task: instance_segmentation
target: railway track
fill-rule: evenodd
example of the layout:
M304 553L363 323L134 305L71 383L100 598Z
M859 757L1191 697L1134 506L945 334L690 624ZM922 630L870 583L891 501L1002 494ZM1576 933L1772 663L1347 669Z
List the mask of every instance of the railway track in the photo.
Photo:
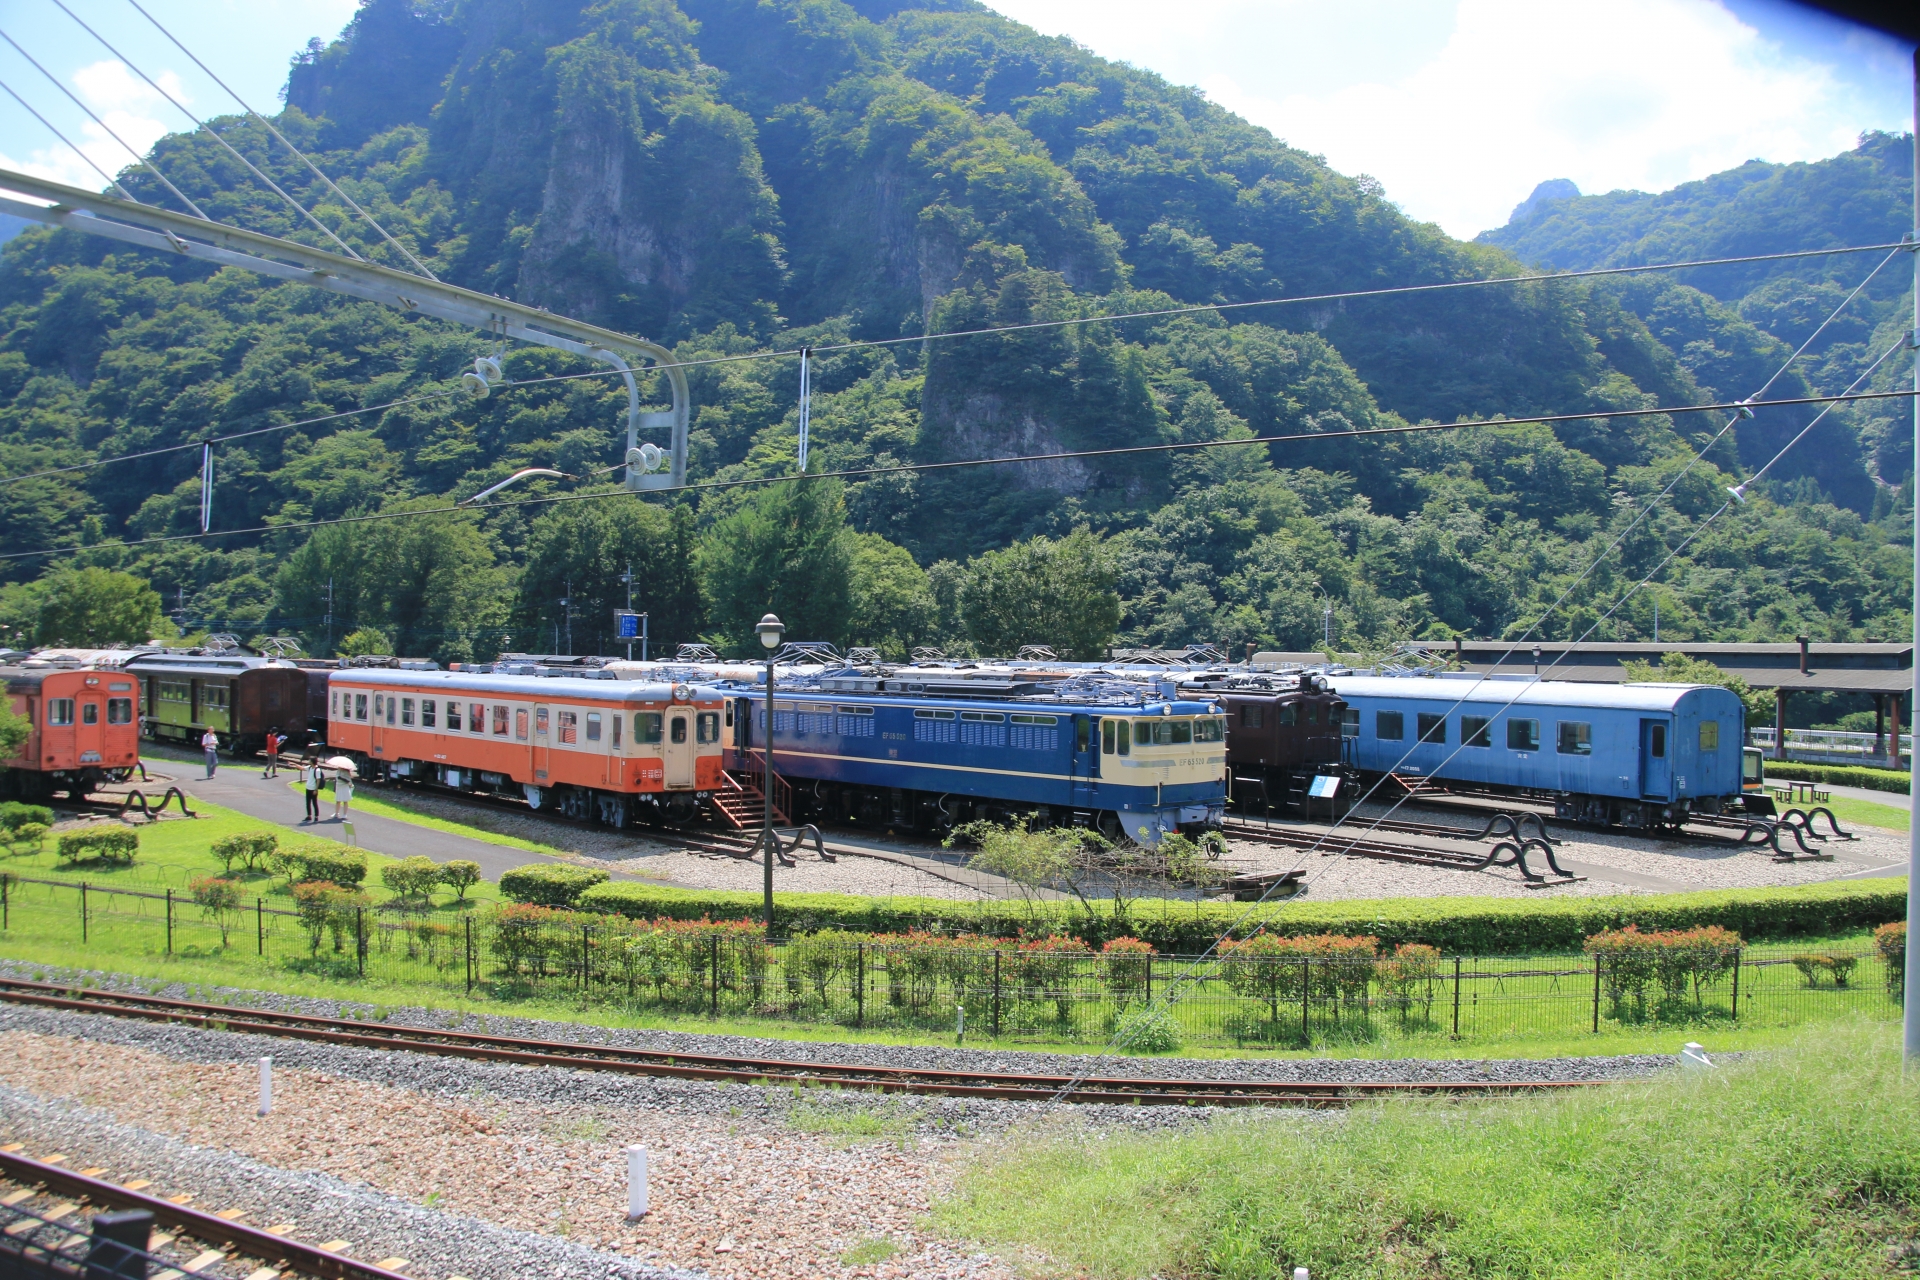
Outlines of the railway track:
M1281 827L1261 826L1242 820L1229 819L1222 828L1229 837L1298 849L1464 871L1478 871L1499 866L1517 866L1528 888L1544 888L1578 882L1586 878L1562 871L1554 857L1552 840L1541 823L1538 836L1527 836L1521 824L1510 821L1502 832L1495 820L1479 833L1458 827L1397 820L1356 820L1354 833L1329 828ZM1486 851L1411 845L1368 838L1359 832L1379 831L1469 842L1492 839L1494 844ZM1535 873L1525 859L1529 850L1540 852L1551 874Z
M193 1208L191 1193L168 1197L150 1193L151 1183L137 1179L122 1184L99 1177L105 1169L69 1170L57 1154L40 1161L21 1154L19 1143L0 1149L0 1179L14 1188L0 1197L0 1271L8 1274L131 1275L122 1265L106 1271L85 1267L85 1253L94 1214L101 1210L144 1210L161 1231L148 1239L146 1252L166 1269L152 1273L157 1277L206 1276L269 1280L288 1272L331 1280L406 1280L403 1257L364 1263L347 1255L348 1241L331 1241L314 1246L294 1238L289 1225L254 1227L235 1210L214 1212ZM22 1256L33 1271L14 1271L21 1262L6 1257L9 1252ZM139 1261L116 1251L109 1263Z
M984 1072L814 1062L672 1052L381 1024L0 978L0 1000L23 1005L366 1048L432 1054L476 1060L704 1081L842 1088L981 1099L1092 1104L1339 1107L1370 1098L1411 1095L1512 1096L1584 1087L1592 1082L1396 1082L1221 1081Z

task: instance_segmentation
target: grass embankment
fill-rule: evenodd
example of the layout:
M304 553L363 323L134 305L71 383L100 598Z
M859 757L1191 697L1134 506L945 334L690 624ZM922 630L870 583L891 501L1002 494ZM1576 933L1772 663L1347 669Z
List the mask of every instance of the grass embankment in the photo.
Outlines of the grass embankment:
M1411 1100L1361 1107L1343 1116L1237 1115L1182 1134L1150 1136L1111 1133L988 1146L934 1218L945 1229L990 1246L1043 1249L1068 1274L1104 1277L1207 1276L1233 1280L1286 1277L1302 1265L1318 1280L1466 1277L1614 1280L1620 1277L1878 1276L1909 1273L1906 1248L1920 1233L1920 1082L1901 1078L1897 1031L1862 1024L1823 1028L1787 1050L1718 1069L1554 1097L1478 1103Z
M1843 796L1834 796L1821 805L1832 810L1842 827L1850 829L1856 826L1868 826L1903 832L1910 830L1911 811L1899 807Z

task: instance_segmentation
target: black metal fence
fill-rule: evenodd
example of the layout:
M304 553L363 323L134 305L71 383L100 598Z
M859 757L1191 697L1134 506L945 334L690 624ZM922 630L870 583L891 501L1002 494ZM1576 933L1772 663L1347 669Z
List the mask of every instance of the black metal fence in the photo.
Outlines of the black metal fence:
M1428 1037L1486 1040L1579 1034L1641 1024L1790 1025L1844 1015L1898 1017L1900 973L1869 947L1822 949L1781 944L1742 947L1711 970L1658 979L1592 956L1284 955L1167 956L1138 949L1091 950L1073 939L1014 941L973 936L811 934L771 944L748 922L646 922L529 907L486 908L453 918L338 903L295 910L256 897L236 908L211 910L182 895L0 875L0 925L11 937L82 942L109 969L113 953L235 959L391 986L430 986L503 1001L537 999L615 1006L633 1013L756 1019L865 1028L967 1032L1006 1040L1100 1043L1151 1006L1161 1039L1193 1046L1293 1047Z

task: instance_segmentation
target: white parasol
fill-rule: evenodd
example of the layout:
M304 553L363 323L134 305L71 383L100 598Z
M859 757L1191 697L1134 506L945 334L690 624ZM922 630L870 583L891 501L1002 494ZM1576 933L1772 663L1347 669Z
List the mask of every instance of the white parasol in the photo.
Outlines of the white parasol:
M322 767L341 770L350 773L355 772L357 767L354 761L344 756L335 756L323 762Z

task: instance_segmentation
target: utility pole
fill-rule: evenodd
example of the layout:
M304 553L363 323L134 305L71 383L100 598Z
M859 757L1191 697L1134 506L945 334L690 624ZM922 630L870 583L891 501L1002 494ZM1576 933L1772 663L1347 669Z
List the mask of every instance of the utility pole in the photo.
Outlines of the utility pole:
M563 610L565 629L565 652L567 656L571 656L572 645L571 630L571 595L570 580L566 580L564 587L566 594L558 601Z
M331 656L333 648L332 644L334 616L334 581L331 575L327 582L325 595L326 607L325 617L326 641L325 653Z
M1920 451L1920 49L1914 53L1914 152L1913 231L1908 240L1915 284L1914 309L1908 345L1914 359L1913 384L1916 395L1912 404L1914 443ZM1903 1031L1905 1061L1920 1061L1920 1018L1915 1015L1915 984L1920 981L1920 964L1910 938L1905 954ZM1909 887L1906 917L1910 925L1920 914L1920 824L1913 824L1910 833ZM1916 453L1911 486L1916 496L1912 512L1914 527L1914 565L1920 572L1920 452ZM1915 697L1909 709L1920 715L1920 667L1915 667ZM1915 640L1920 643L1920 609L1914 610ZM1896 761L1901 751L1897 730L1891 752ZM1915 576L1915 589L1920 594L1920 576Z
M632 566L630 560L626 566L626 571L622 579L626 586L626 611L631 614L633 601L632 594ZM627 661L633 661L633 648L632 641L628 639L627 646Z

